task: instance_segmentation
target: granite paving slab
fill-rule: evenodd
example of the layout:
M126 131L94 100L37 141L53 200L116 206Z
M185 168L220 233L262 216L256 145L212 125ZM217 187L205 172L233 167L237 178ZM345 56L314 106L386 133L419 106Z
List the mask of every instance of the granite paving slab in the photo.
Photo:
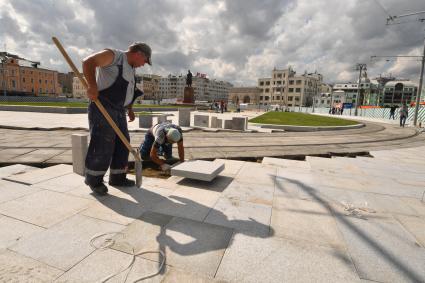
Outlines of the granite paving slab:
M65 149L37 149L33 151L13 158L12 161L15 163L42 163L66 151Z
M198 274L189 272L185 270L183 270L176 268L169 267L164 279L160 282L163 283L178 283L182 282L199 283L224 283L228 281L218 280L217 280L213 278Z
M415 238L404 229L401 224L391 217L383 217L379 215L368 215L367 219L363 219L351 216L347 216L342 213L337 212L336 215L337 224L345 239L349 252L358 272L360 278L370 280L381 282L421 282L425 281L425 270L424 266L425 258L425 249L419 246L416 242Z
M84 183L84 177L74 173L64 175L44 181L37 183L31 187L35 187L59 192L65 192L82 187L87 188L88 190L88 186Z
M0 204L0 213L14 218L28 222L32 224L47 228L75 214L89 206L93 202L86 199L67 195L60 193L44 190L13 200Z
M106 282L134 282L138 279L143 278L149 275L156 273L158 269L158 263L137 257L128 276L127 281L126 279L127 271L119 273L128 266L132 259L131 255L110 249L101 249L95 251L55 281L59 283L79 283L100 282L112 275L118 274ZM164 277L163 273L157 275L142 282L161 282Z
M246 162L239 171L235 178L235 180L243 182L248 182L258 184L263 184L273 186L275 181L276 173L276 168L269 168L265 167L260 164Z
M269 205L273 205L273 196L275 188L274 185L270 186L265 184L258 184L246 182L242 182L234 180L223 192L223 196L229 199L241 200L249 202L262 204Z
M245 162L243 161L232 160L226 159L216 159L212 162L223 163L225 164L225 169L219 174L222 176L228 176L232 177L236 176L239 171L242 167Z
M217 202L213 208L210 211L204 221L204 222L235 229L234 231L254 236L267 237L274 232L270 230L271 206L255 203L247 202L239 200L232 200L222 197Z
M13 182L2 180L0 180L0 203L5 203L5 202L19 198L23 196L38 192L41 189L37 188L34 188L21 184Z
M0 167L0 179L6 177L13 175L16 175L28 172L35 170L39 170L40 169L36 167L19 164L15 164L13 165L2 167ZM0 155L2 154L0 151Z
M225 166L226 165L215 162L200 160L195 160L191 161L187 161L177 165L171 168L171 175L175 176L179 176L187 178L205 181L212 181L220 172L224 170Z
M291 198L276 197L274 200L271 222L271 226L274 231L274 236L293 239L291 240L302 240L312 242L319 245L323 245L343 249L346 247L342 236L336 225L334 218L326 203L321 203L317 201L302 200Z
M179 186L185 187L189 187L207 190L209 191L222 192L232 183L233 179L233 177L227 176L223 176L220 172L220 175L219 175L211 181L206 181L196 180L185 178L179 179L181 180L176 180L176 185L176 189ZM172 176L174 177L169 177L172 178L177 176ZM182 177L177 177L180 178Z
M122 230L124 226L108 222L95 219L81 215L76 215L46 230L35 234L13 246L10 249L21 254L43 262L49 265L60 269L66 271L68 270L87 256L95 249L89 245L92 237L99 234L117 231L118 232Z
M349 256L343 251L330 248L317 246L285 239L273 238L255 238L240 234L234 234L231 243L232 243L226 251L216 275L217 279L227 280L233 282L360 282Z
M301 161L295 160L276 158L268 157L264 157L262 161L262 164L283 167L288 167L293 169L298 168L302 170L310 170L311 168L310 163L305 161Z
M0 250L0 281L3 282L52 282L63 273L63 271L49 266L45 264L27 257L23 256L12 251L6 250Z
M0 249L7 248L25 239L33 234L44 230L43 228L21 221L5 216L0 215Z
M173 217L149 212L145 214L138 220L129 225L123 232L125 235L122 240L133 246L136 251L156 250L160 249L165 252L167 259L167 264L176 267L192 272L204 274L208 276L213 277L219 265L225 250L229 243L233 230L227 228L186 219L177 217ZM128 244L120 242L120 238L117 235L114 249L122 250L128 252ZM152 260L159 261L158 255L145 254L140 257ZM144 233L144 237L137 237L140 233Z
M72 173L72 165L60 164L61 165L56 165L39 170L33 171L18 175L6 177L5 180L7 180L19 183L30 185L34 184L67 174Z
M211 209L216 203L220 196L220 193L206 190L189 187L183 187L181 186L176 190L172 194L156 204L151 210L158 213L181 217L198 221L203 221Z
M412 234L418 243L424 248L425 248L425 219L422 217L415 216L397 215L396 218L403 226L408 231Z

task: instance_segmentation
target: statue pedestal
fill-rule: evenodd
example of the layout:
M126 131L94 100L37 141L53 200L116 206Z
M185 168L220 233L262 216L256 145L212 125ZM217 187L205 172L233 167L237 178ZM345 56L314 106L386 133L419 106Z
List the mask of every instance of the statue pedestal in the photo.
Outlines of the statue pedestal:
M186 87L185 86L184 91L183 103L187 103L192 104L194 103L194 89L191 87Z

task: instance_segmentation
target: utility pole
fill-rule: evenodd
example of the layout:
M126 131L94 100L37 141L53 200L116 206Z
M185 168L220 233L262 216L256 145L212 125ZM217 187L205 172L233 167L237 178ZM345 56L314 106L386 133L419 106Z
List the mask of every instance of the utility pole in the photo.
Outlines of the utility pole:
M417 121L420 103L420 100L422 91L423 77L425 61L425 39L424 41L424 50L422 58L421 69L419 84L419 88L417 92L415 107L414 118L414 126L417 126ZM416 12L400 15L393 15L392 17L390 14L387 18L387 25L397 24L401 24L405 22L395 22L400 18L408 17L421 14L425 14L425 11L419 11L421 12ZM421 18L417 20L420 22L425 22L425 18Z
M356 67L356 70L359 70L359 74L358 87L356 98L355 115L356 117L358 114L358 106L360 94L361 93L360 89L361 79L362 71L365 70L366 70L366 64L362 63L358 63Z

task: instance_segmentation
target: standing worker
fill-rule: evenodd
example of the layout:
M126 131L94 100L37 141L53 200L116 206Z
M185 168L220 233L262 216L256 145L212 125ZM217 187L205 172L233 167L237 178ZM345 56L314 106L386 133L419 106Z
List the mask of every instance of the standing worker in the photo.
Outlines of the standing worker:
M148 160L150 159L161 167L161 170L165 172L170 170L171 167L163 159L159 159L158 155L163 155L167 159L172 159L172 144L177 143L179 158L181 162L184 162L184 152L183 137L181 128L178 126L168 122L164 122L155 125L151 127L148 131L145 136L144 142L141 144L140 149L141 156L143 160Z
M135 115L132 109L132 105L137 97L144 94L135 87L135 68L143 66L146 62L151 66L151 49L147 44L138 42L129 46L127 51L105 49L89 56L83 60L83 72L88 84L87 95L92 101L99 99L107 111L124 135L129 141L129 136L126 118L126 110L129 117L129 123L135 119ZM134 186L135 182L126 178L129 151L121 141L95 104L91 102L88 108L89 125L91 138L85 162L85 182L94 193L101 195L105 195L109 189L103 184L103 178L109 166L110 169L109 184L113 186ZM96 68L98 72L96 79Z

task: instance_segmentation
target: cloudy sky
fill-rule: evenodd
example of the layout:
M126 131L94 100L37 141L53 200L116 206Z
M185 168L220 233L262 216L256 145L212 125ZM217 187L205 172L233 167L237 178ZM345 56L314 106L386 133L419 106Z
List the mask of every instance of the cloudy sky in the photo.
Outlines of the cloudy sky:
M324 75L324 80L329 83L355 81L355 63L367 63L369 77L390 74L418 81L421 64L413 59L383 60L370 60L371 55L422 55L425 32L425 23L419 21L425 14L399 19L411 22L386 26L386 18L390 15L400 15L412 12L425 11L425 0L277 0L165 1L123 0L0 0L0 49L32 60L41 61L43 67L63 71L69 70L50 39L57 35L75 62L80 65L81 59L90 54L106 47L125 50L134 40L148 43L153 49L153 66L139 69L139 73L152 73L162 75L186 73L188 68L193 72L206 73L210 78L223 79L238 85L255 85L258 77L269 77L274 67L281 69L291 66L299 73L318 71Z

